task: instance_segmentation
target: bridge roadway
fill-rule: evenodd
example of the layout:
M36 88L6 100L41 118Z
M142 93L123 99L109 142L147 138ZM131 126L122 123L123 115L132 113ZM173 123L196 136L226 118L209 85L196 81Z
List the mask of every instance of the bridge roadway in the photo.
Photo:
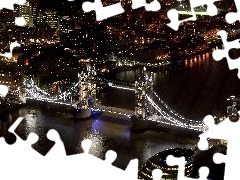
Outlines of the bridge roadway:
M107 112L126 116L129 118L131 118L134 114L135 116L135 112L130 110L120 108L114 107L105 106L100 104L96 104L94 108L95 111Z
M135 123L133 119L131 119L132 115L134 115L134 111L118 108L114 107L110 107L102 105L96 105L95 111L97 111L101 112L101 116L102 116L107 118L103 118L104 121L108 121L108 122L120 124L126 126L127 126L132 129L133 125L135 124L138 130L136 131L133 130L132 132L139 133L147 131L151 131L158 132L166 134L170 134L177 137L181 137L186 139L187 140L197 140L198 136L201 132L200 131L196 131L188 128L184 128L173 125L169 123L164 123L168 120L164 121L164 119L161 121L150 120L146 119L147 120L138 119L136 125ZM69 103L57 102L49 102L45 100L44 101L35 99L29 99L31 98L27 99L27 104L34 106L36 105L49 112L58 112L68 114L72 114L74 110L74 106Z
M72 102L66 101L64 102L53 100L46 98L41 98L43 99L37 98L32 98L28 97L27 100L28 103L35 102L39 102L41 104L46 104L54 106L58 109L62 111L65 109L69 111L66 112L70 112L69 110L70 108L73 113L74 107L75 106L77 105L75 104L70 103ZM123 115L129 118L130 118L136 113L133 111L129 110L115 107L105 106L98 103L97 103L93 109L92 107L92 110L102 112L107 112L115 114Z
M202 122L191 120L185 118L180 115L173 110L164 103L157 94L153 92L149 95L147 95L147 99L151 106L154 107L157 112L158 113L153 116L147 117L146 120L153 121L157 122L164 126L175 126L194 130L199 131L204 131L204 126ZM68 109L70 109L74 110L73 106L74 106L72 103L68 102L62 102L57 99L49 98L45 97L45 99L42 94L43 92L38 93L39 89L33 93L29 93L33 96L28 98L33 99L40 101L45 101L51 103L49 104L54 104L60 108L58 109L62 109L63 105L68 106ZM97 104L97 105L92 109L96 111L107 112L122 115L124 115L130 118L135 114L134 111L113 107L110 107L102 105L98 103ZM110 82L108 82L110 86L122 89L134 90L134 88L130 87L126 87L126 85L116 85L109 81Z
M176 126L180 126L184 128L193 129L197 130L202 131L204 130L204 126L203 122L187 119L182 116L169 107L167 105L164 101L162 101L156 93L152 93L152 95L147 97L148 100L150 104L154 107L157 112L158 115L154 114L153 115L148 117L147 119L149 120L156 121L160 123L172 125Z

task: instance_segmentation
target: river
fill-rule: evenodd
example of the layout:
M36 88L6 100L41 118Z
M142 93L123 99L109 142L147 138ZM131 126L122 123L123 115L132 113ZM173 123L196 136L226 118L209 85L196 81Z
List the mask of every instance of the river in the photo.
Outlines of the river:
M154 72L154 89L157 94L173 109L177 112L185 117L196 120L201 120L208 114L215 114L220 112L222 113L226 111L226 107L228 103L226 99L232 95L240 95L240 81L237 76L237 70L229 70L228 65L226 60L217 61L213 60L210 52L206 52L196 56L184 59L181 64L187 69L182 71L174 72L169 71L168 74L161 72ZM127 80L133 82L139 78L140 72L142 70L133 70L131 71L124 71L117 73L117 78ZM132 109L134 105L131 102L127 103L124 104L131 104Z
M82 140L87 138L93 140L92 147L90 153L102 159L103 159L107 150L113 150L117 152L118 156L117 160L113 163L116 166L124 169L132 158L138 158L140 167L149 158L159 152L169 148L180 147L193 148L195 142L168 134L147 131L141 134L131 134L128 127L129 121L127 118L123 119L124 122L117 120L121 117L114 117L99 116L86 120L74 120L71 115L54 112L50 112L44 111L37 107L25 107L13 112L12 121L5 119L1 124L1 134L6 135L7 127L19 116L25 116L25 118L16 131L21 138L25 139L30 132L34 132L40 136L39 142L33 147L43 154L46 154L53 144L46 137L47 131L52 128L56 129L64 143L67 155L82 153L81 144ZM239 95L240 89L240 84L237 75L237 71L229 71L226 60L217 62L212 59L210 53L205 53L182 61L183 67L190 67L190 69L184 71L163 73L164 72L154 72L154 89L166 103L176 111L188 118L199 120L209 113L216 111L224 111L226 108L226 98L233 94ZM134 110L134 92L122 91L115 89L108 89L102 96L103 102L112 105L116 105ZM128 80L134 82L139 76L141 70L122 71L116 74L117 78ZM28 109L36 109L38 112L36 117L27 115Z

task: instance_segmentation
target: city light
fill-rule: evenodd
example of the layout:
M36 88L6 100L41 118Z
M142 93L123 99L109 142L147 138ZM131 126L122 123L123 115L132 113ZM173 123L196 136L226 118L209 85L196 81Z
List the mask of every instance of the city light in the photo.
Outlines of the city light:
M177 113L172 109L163 101L159 97L156 92L152 92L152 93L158 100L164 108L168 110L168 112L165 111L156 104L149 96L150 95L146 95L146 97L149 102L157 111L160 115L152 116L145 118L148 120L157 122L163 124L185 128L198 131L205 131L206 126L205 126L203 122L187 119ZM52 103L69 106L76 106L76 104L69 103L65 102L59 102L59 100L64 100L67 96L71 95L71 91L66 91L60 94L58 98L51 97L49 93L47 93L36 86L34 86L27 89L27 98L42 101L46 101ZM125 117L131 118L134 114L134 112L118 108L105 106L101 105L98 104L96 107L92 108L91 107L92 111L103 112L107 112L127 116ZM113 84L112 82L108 82L108 83L111 87L120 89L133 91L136 89L134 88L126 87L114 85ZM73 87L70 88L71 90L75 88L80 84L76 83ZM170 113L173 115L175 116L171 116Z

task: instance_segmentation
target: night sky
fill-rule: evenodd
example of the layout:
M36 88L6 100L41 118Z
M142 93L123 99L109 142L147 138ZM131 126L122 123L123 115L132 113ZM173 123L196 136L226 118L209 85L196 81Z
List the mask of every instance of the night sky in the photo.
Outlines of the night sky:
M61 0L37 0L37 1L39 8L43 9L48 8L53 8L60 11L64 11L66 9L70 6L74 4L78 4L81 9L81 6L82 2L87 1L85 0L77 0L73 1ZM91 1L93 0L88 0Z

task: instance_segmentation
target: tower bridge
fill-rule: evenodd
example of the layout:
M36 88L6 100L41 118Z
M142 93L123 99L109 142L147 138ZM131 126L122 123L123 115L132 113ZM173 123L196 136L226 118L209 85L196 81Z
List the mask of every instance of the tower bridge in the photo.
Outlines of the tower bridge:
M40 101L48 103L53 103L59 106L66 106L74 108L74 116L77 118L85 118L90 117L92 112L106 112L113 113L126 116L129 118L133 117L144 122L153 121L160 124L167 126L173 127L177 127L189 129L197 131L205 131L206 127L202 121L197 121L185 118L176 112L167 105L157 94L153 89L153 73L148 74L144 67L141 78L133 84L127 85L121 82L119 83L116 81L112 82L112 81L106 79L96 78L96 74L95 69L91 69L89 66L86 70L82 71L79 75L79 82L74 85L73 87L57 96L52 96L32 83L31 85L25 85L26 94L26 98L30 100ZM100 101L97 99L96 86L97 81L105 82L109 86L113 88L117 88L136 92L135 93L135 111L128 110L115 107L111 107L102 105ZM78 101L73 102L72 97L74 92L78 92Z

